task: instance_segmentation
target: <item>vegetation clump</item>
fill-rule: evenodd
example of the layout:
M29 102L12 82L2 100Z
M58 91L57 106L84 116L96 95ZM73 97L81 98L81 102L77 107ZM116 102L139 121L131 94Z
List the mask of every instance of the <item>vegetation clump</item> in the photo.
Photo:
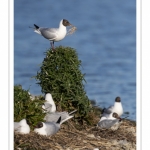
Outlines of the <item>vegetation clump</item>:
M42 94L43 93L51 93L54 100L56 104L58 110L63 111L61 110L70 111L77 109L78 111L78 117L81 119L88 120L88 115L91 110L91 104L84 90L84 84L82 83L86 82L84 78L84 74L82 74L80 70L81 64L81 60L78 59L78 56L75 50L75 49L68 47L64 47L60 46L55 48L55 51L54 51L50 49L45 52L46 57L44 59L40 68L40 71L38 71L36 77L35 75L35 79L39 82L37 82L41 87Z
M33 100L31 100L30 96L28 92L29 92L29 90L25 90L19 85L15 85L14 88L14 120L15 122L19 122L21 120L25 118L28 122L30 125L30 126L32 130L34 125L35 126L39 121L43 121L45 114L44 112L43 114L42 106L45 101L46 100L43 100L39 98L35 98L33 102Z
M126 149L136 149L136 124L128 120L124 119L123 122L117 131L113 131L109 129L101 129L97 127L97 123L100 118L101 108L94 106L97 104L88 99L84 90L84 86L83 82L85 82L84 75L80 72L81 62L78 58L76 52L73 48L60 46L55 49L55 51L47 50L46 55L43 61L39 71L35 77L41 87L42 93L51 93L57 107L57 111L71 111L77 109L78 111L74 118L65 123L61 125L60 131L56 134L49 138L50 137L43 136L36 133L31 130L30 134L23 135L16 133L14 135L14 149L36 149L40 150L49 149L93 149L97 148L102 149L111 149L112 147L117 150ZM40 121L44 122L44 118L46 114L43 111L42 106L45 101L42 96L35 97L33 101L29 94L29 90L25 90L19 85L14 85L14 121L17 122L25 118L28 120L31 129ZM81 125L79 121L84 121L83 124ZM90 127L88 123L93 124ZM76 122L76 118L80 119ZM66 139L62 141L62 137Z

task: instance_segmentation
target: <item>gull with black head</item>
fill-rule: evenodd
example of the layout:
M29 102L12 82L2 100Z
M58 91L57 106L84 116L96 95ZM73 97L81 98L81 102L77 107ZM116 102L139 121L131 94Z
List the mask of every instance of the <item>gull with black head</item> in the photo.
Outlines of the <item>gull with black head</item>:
M56 134L60 128L61 117L60 116L56 123L54 122L39 122L34 129L34 132L39 133L37 134L49 136Z
M122 120L117 113L114 112L110 114L108 118L104 116L102 117L101 118L97 125L98 127L106 129L110 129L109 128L114 131L118 129L120 125Z
M102 111L102 116L108 116L112 113L114 112L118 114L119 118L123 113L123 109L121 101L121 98L120 97L116 97L115 100L114 105L108 107L107 110L105 107Z
M54 49L54 42L60 41L60 40L64 39L67 33L67 29L66 28L67 26L71 26L73 24L70 24L68 20L64 19L62 19L59 24L59 27L58 28L54 28L40 27L38 25L34 24L34 32L35 32L41 35L45 38L49 40L50 40L51 48Z

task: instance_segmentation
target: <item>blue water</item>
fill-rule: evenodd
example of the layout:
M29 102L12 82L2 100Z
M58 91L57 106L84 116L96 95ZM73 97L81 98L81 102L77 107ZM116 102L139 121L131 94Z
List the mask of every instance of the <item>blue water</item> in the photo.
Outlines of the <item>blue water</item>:
M82 62L81 72L86 74L84 79L86 80L85 87L86 92L89 99L95 100L100 107L106 107L114 103L115 96L120 96L122 101L125 112L129 112L129 119L136 120L136 0L129 1L111 0L85 0L87 1L75 0L56 1L48 0L40 1L34 0L30 1L24 0L19 1L15 0L14 3L14 84L21 84L24 89L30 89L30 94L41 95L41 87L37 85L35 79L31 79L31 77L36 75L40 68L40 65L45 57L44 52L50 48L50 42L34 32L29 26L33 26L34 23L43 27L58 27L59 23L61 19L67 19L72 24L77 27L77 31L73 34L66 37L61 41L55 42L55 46L63 45L64 46L68 46L76 49L79 58Z

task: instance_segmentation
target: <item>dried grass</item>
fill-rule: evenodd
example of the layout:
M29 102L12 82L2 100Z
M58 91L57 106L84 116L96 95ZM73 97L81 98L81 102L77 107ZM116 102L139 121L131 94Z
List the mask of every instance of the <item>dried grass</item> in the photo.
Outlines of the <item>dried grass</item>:
M77 29L75 26L71 25L71 28L67 31L67 35L73 34Z
M113 150L132 149L136 149L136 127L135 123L132 122L128 120L124 120L118 130L114 131L107 129L108 130L100 129L95 126L90 126L86 124L82 125L75 123L72 119L64 124L62 124L61 129L54 135L50 137L43 136L33 132L33 131L29 133L31 134L25 135L15 134L14 137L14 144L15 150L16 150L21 147L21 150L92 150L95 148L99 148L99 150ZM126 144L123 144L117 143L120 141ZM98 117L94 119L98 120ZM127 143L123 142L127 140Z

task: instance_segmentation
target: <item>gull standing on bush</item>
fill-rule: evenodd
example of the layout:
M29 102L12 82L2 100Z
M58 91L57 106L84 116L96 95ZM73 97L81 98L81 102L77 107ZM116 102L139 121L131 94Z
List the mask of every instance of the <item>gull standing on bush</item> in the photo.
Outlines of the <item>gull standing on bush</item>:
M54 122L44 122L46 123L42 122L39 122L34 129L34 132L39 133L37 134L49 136L56 134L60 128L61 122L61 118L60 116L56 123Z
M106 109L105 107L102 111L102 116L108 116L112 113L114 112L118 114L119 118L123 113L123 109L121 101L121 98L120 97L116 97L115 100L114 105L112 106L110 106Z
M49 40L50 40L50 43L53 50L54 48L54 42L60 41L60 40L64 39L67 33L67 29L66 28L67 26L71 26L71 25L68 20L64 19L63 19L60 21L59 28L52 28L40 27L35 24L33 25L35 26L34 31L35 32L41 35L45 38Z
M28 134L30 132L30 128L28 124L27 123L26 119L23 119L19 122L14 122L14 131L17 133L24 134Z
M98 127L106 129L110 129L109 128L115 131L116 130L118 129L121 123L121 119L118 114L114 112L115 113L111 113L108 118L104 116L102 117L101 118L97 125Z

